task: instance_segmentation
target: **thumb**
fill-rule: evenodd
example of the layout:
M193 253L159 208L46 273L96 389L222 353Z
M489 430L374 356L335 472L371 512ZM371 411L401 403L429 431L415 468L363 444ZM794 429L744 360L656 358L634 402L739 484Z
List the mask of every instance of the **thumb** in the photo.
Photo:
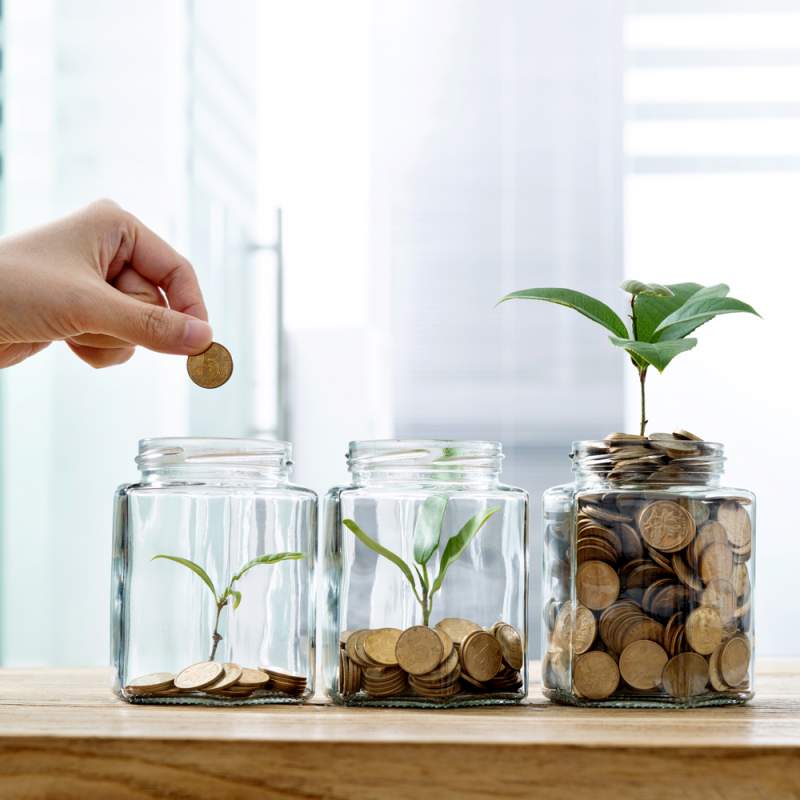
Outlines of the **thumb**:
M208 323L194 317L161 306L143 302L112 288L101 323L102 329L97 331L158 352L187 355L203 352L212 343L212 329Z

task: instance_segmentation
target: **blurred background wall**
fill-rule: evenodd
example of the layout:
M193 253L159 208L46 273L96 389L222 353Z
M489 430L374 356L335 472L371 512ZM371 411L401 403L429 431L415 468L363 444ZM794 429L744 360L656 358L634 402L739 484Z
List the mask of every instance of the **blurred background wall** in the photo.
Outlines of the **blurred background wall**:
M785 594L796 549L788 503L799 418L791 353L792 300L798 290L800 167L800 12L793 0L565 0L557 4L536 0L354 0L336 4L313 0L140 0L6 0L2 5L2 107L0 195L4 231L21 230L105 195L128 207L191 258L203 283L217 339L231 347L237 365L233 381L214 393L197 389L186 380L183 359L140 352L122 368L96 373L58 346L0 375L0 660L6 664L105 664L111 499L116 484L133 479L137 439L161 434L286 436L296 444L296 480L321 492L346 478L343 455L350 438L433 436L501 439L506 447L505 479L532 493L535 546L540 491L569 478L569 442L635 425L634 375L593 324L564 309L520 303L494 308L507 291L546 284L581 288L623 310L621 280L726 282L766 320L724 318L702 329L698 349L677 359L663 378L651 377L650 415L652 430L686 427L727 444L729 482L753 488L760 497L757 623L762 654L800 653ZM532 585L532 620L538 620L536 584Z

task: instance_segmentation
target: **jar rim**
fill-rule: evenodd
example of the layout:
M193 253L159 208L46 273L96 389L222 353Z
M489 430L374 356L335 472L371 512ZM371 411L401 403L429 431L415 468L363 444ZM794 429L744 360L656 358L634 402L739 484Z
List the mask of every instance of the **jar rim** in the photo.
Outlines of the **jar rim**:
M350 442L347 455L348 467L352 473L370 471L393 472L453 472L456 468L460 472L499 472L504 457L501 443L494 441L434 439L387 439L383 440L359 440Z
M241 466L275 468L287 468L291 466L292 446L290 442L265 440L254 438L216 437L155 437L140 439L139 444L139 451L135 461L141 469L198 465Z

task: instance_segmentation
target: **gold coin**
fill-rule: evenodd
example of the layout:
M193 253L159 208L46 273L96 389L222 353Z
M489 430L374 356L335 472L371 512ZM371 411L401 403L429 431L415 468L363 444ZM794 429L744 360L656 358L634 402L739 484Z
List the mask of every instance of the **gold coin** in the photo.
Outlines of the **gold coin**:
M523 650L521 636L511 624L503 623L494 630L494 635L500 644L503 659L508 666L515 670L521 669L523 664Z
M552 639L555 644L566 649L572 648L576 655L586 652L591 646L596 636L597 624L594 614L587 608L579 604L575 607L571 601L567 601L561 608L556 618Z
M594 650L579 656L575 661L573 672L573 685L576 692L579 696L592 700L600 700L609 697L616 689L619 683L620 674L616 661L606 652Z
M619 670L623 679L633 688L644 690L650 690L659 686L664 668L668 660L667 654L663 648L655 642L648 640L640 640L632 643L626 647L620 655Z
M364 654L360 653L359 648L363 642L364 638L370 633L369 629L358 629L351 634L347 639L345 645L345 649L349 658L355 663L361 667L370 666L369 662L364 659Z
M695 536L696 528L694 519L688 511L676 502L668 500L657 500L646 505L640 513L638 521L641 534L646 543L655 549L664 552L670 553L678 551L687 546Z
M724 645L719 658L719 670L724 681L731 687L735 687L742 683L747 676L749 669L751 654L750 644L745 636L737 635L732 638Z
M747 511L736 502L723 502L717 510L717 519L725 530L728 539L733 546L742 549L748 549L751 543L752 535L752 529L750 517Z
M223 664L223 674L217 681L206 688L205 691L214 692L227 689L234 686L242 675L242 669L238 664L228 662Z
M459 654L453 649L450 654L440 665L430 672L414 677L418 682L431 685L450 684L458 677L461 671L460 666Z
M460 655L463 670L479 681L486 681L494 677L502 666L502 650L499 642L492 634L481 630L471 634L462 642Z
M706 547L700 556L699 571L702 579L706 584L719 579L729 580L733 570L733 554L727 543L715 543Z
M242 673L238 680L237 685L242 687L257 688L263 687L270 682L271 676L263 670L248 668L243 668Z
M720 614L716 608L702 606L693 610L686 619L685 627L686 637L689 644L694 651L702 655L710 655L722 641L723 631L723 626Z
M701 605L708 606L717 609L724 626L734 619L735 613L737 606L737 594L733 584L729 581L722 579L714 579L708 583L701 596Z
M219 662L203 661L189 666L179 673L174 680L175 686L180 689L187 690L197 690L202 689L214 683L223 675L224 671L223 665Z
M435 631L426 626L414 626L403 631L396 643L396 660L403 670L412 675L420 675L431 671L441 662L444 650L442 641Z
M455 649L455 645L452 639L444 631L439 628L433 628L434 632L439 636L443 646L443 655L442 660L445 661L451 656Z
M585 606L594 610L602 610L611 605L618 598L620 587L619 578L616 571L606 563L601 561L587 561L578 568L576 575L576 588L578 599Z
M401 630L394 628L379 628L371 631L367 634L363 641L364 650L369 658L381 665L388 666L397 665L397 659L395 653L397 642L402 632Z
M166 672L158 672L145 675L132 679L124 688L129 694L145 694L153 692L162 691L173 687L175 674Z
M680 653L672 658L666 664L662 677L662 682L665 690L674 697L683 698L699 695L705 691L709 676L708 666L705 658L696 653Z
M730 688L723 679L720 672L720 658L724 645L720 645L711 655L708 662L709 670L709 680L714 690L720 692L727 692Z
M481 626L469 620L461 618L445 618L436 623L435 627L447 634L454 643L460 645L464 638L471 632L482 630Z
M231 376L233 371L233 362L230 352L219 343L213 342L204 352L187 357L187 371L192 381L200 387L210 389L219 387L225 384Z

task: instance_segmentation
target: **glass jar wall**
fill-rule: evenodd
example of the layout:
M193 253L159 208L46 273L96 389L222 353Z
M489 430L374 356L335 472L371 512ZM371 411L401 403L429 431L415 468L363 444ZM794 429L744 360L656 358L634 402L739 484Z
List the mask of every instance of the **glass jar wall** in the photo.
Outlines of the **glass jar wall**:
M137 460L142 475L137 483L120 486L115 499L112 581L111 635L115 693L129 702L222 705L300 702L314 692L315 634L313 577L316 539L316 497L313 492L290 484L291 444L256 440L175 438L142 440Z
M575 483L549 489L544 496L543 646L542 675L545 696L557 702L586 706L656 707L667 706L690 707L747 702L753 695L753 602L755 499L749 491L720 487L723 460L723 445L701 441L687 432L646 437L614 434L602 441L575 443L572 453Z
M324 504L323 668L326 691L336 703L348 705L447 707L519 702L527 692L527 493L499 482L502 449L498 443L429 441L354 442L348 454L353 485L329 491Z

